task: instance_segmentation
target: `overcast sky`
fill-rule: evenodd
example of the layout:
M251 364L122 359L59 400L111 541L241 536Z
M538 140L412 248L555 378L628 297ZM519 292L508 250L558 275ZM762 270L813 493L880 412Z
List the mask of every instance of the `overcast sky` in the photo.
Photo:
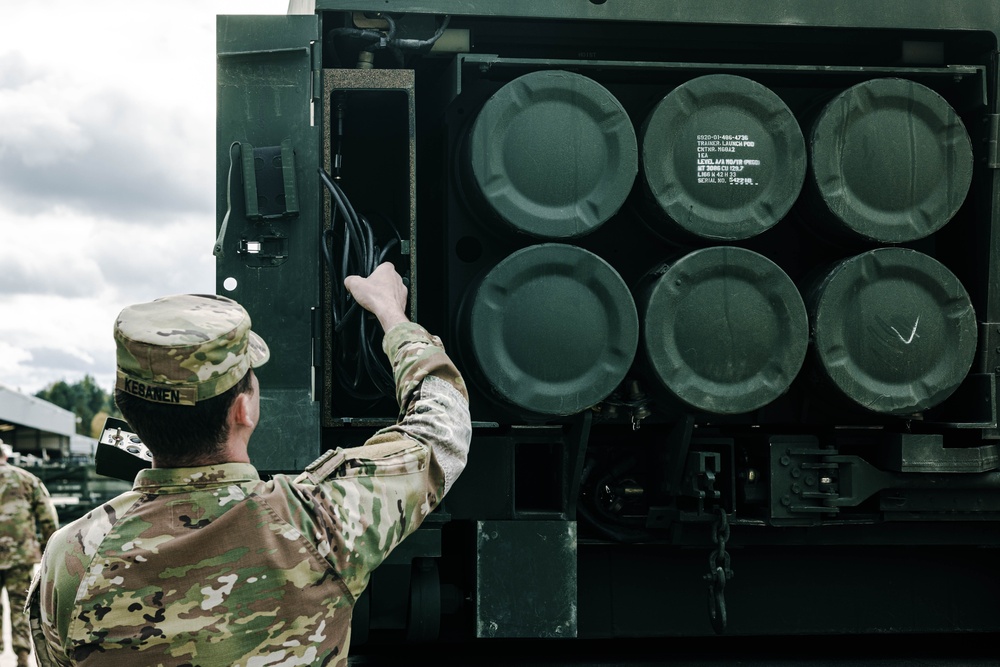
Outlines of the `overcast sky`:
M130 0L50 0L46 2L5 2L0 29L0 385L32 394L61 379L73 383L90 373L107 392L112 389L115 363L112 330L115 317L125 305L175 293L214 293L215 91L215 23L217 14L285 14L289 0L171 0L167 3Z

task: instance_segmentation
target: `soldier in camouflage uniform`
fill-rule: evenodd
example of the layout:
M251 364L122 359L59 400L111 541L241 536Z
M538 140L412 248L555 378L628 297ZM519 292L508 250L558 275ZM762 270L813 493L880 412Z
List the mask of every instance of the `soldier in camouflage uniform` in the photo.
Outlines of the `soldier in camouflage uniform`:
M124 309L116 322L118 377L116 397L125 417L154 454L154 467L140 472L131 490L56 533L47 550L29 602L36 652L42 665L165 666L347 665L352 608L375 567L433 511L465 465L471 434L466 387L438 338L405 318L406 288L390 264L382 264L367 280L351 275L344 283L360 305L376 315L386 333L383 346L392 363L401 415L396 424L378 432L361 448L329 450L297 476L279 475L263 482L247 457L247 442L259 417L259 387L252 369L267 361L269 349L250 329L250 319L243 307L223 297L176 296ZM203 403L222 414L223 429L218 444L197 442L187 423ZM148 430L152 423L163 423L165 434ZM161 416L152 421L144 412L149 407Z
M19 667L28 666L31 647L28 620L23 612L34 567L40 561L42 548L58 527L57 515L48 493L42 481L30 473L9 463L8 459L13 453L12 447L0 441L0 585L7 590L11 620L12 644Z

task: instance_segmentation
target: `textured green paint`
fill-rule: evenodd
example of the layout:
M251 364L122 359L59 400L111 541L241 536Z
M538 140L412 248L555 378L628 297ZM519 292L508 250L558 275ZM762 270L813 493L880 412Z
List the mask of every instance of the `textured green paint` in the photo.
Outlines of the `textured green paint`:
M586 0L565 0L561 2L540 2L536 0L452 0L424 1L386 0L378 9L398 13L434 13L460 16L552 18L623 21L659 21L713 24L824 26L831 27L989 30L1000 35L1000 4L992 0L957 0L945 3L935 0L777 0L735 3L729 0L615 0L598 5ZM316 10L372 11L372 3L363 0L316 0Z
M233 141L260 147L290 144L295 153L299 215L278 220L250 221L246 216L238 161L234 166L231 199L233 205L223 245L224 256L217 260L217 292L239 301L250 313L256 330L271 348L273 364L259 370L262 418L250 450L253 463L266 470L290 470L300 469L320 453L318 404L312 400L312 345L311 308L319 305L319 254L316 250L320 233L319 182L316 173L319 163L318 127L311 126L312 62L310 43L318 38L318 19L314 16L219 16L217 26L218 69L217 132L217 231L226 213L229 152ZM239 240L284 239L288 259L279 265L269 266L238 253ZM236 278L237 286L233 292L223 288L226 278Z

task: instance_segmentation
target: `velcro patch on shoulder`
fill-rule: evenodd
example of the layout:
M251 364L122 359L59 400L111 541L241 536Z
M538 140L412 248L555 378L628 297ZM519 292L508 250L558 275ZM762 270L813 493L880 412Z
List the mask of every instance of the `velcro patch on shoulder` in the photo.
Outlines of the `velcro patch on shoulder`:
M305 467L304 471L314 482L318 482L328 478L340 467L341 467L346 459L346 455L343 449L339 449L329 450L314 461Z

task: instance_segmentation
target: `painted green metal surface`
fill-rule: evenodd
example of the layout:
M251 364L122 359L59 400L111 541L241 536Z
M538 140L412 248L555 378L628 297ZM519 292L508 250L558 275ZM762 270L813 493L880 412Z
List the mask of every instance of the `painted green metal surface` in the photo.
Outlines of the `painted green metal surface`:
M806 172L805 143L797 121L785 103L768 88L748 78L725 74L712 74L695 78L676 87L658 103L642 125L642 172L650 194L665 216L663 224L704 239L728 241L744 239L760 234L779 222L787 213L799 195Z
M473 179L489 205L507 224L524 233L547 239L573 238L593 231L617 212L629 194L638 168L635 132L624 108L603 86L582 75L560 70L543 70L521 76L505 85L483 106L469 135L469 160Z
M784 393L797 375L805 358L808 339L806 309L795 285L779 267L762 255L737 247L711 247L693 251L665 267L649 289L642 306L643 347L654 375L677 399L707 412L732 414L757 410Z
M320 454L319 411L313 396L313 308L318 306L319 255L316 250L320 233L318 186L318 128L311 125L312 67L311 43L317 39L318 21L315 16L219 16L217 27L218 118L217 129L217 234L226 216L228 201L232 206L216 269L217 291L241 302L251 315L254 329L270 344L271 361L259 370L262 418L250 451L253 462L264 470L298 470ZM240 165L242 144L254 147L289 147L294 151L298 214L270 219L250 219L245 208Z
M481 521L476 524L478 555L476 565L476 636L480 638L536 638L569 639L577 636L577 537L575 522L559 521ZM511 577L512 565L516 567L517 577Z
M273 23L255 35L270 59L299 63L282 94L220 94L220 129L234 123L254 146L279 147L311 102L317 119L331 118L331 99L303 99L308 53L314 82L330 72L413 74L414 107L407 126L371 105L349 136L379 164L389 128L413 136L414 230L420 226L420 321L442 337L469 380L475 432L470 464L445 502L449 515L435 549L416 540L393 567L374 576L369 649L392 632L434 626L405 604L422 597L406 564L424 557L441 566L441 639L481 638L485 654L501 638L575 636L584 639L708 635L718 631L704 612L706 594L718 604L720 591L706 584L730 554L737 576L725 590L731 634L997 631L996 580L988 575L1000 502L995 440L997 375L1000 371L1000 124L997 105L1000 4L992 0L758 0L550 0L293 0L294 10L319 25ZM660 181L699 187L699 165L737 167L758 189L767 179L788 191L760 206L749 233L677 237L653 228L664 216L687 223L697 212L718 214L731 227L744 219L735 188L646 207L640 182L671 150L661 145L640 161L637 175L613 165L606 133L586 134L576 89L556 100L571 113L552 113L537 88L510 84L559 71L595 82L638 131L664 97L705 76L750 79L779 100L737 132L748 106L729 103L722 112L688 96L678 106L718 115L710 146L746 150L785 134L799 138L758 154L698 155L698 130L678 132L679 115L662 124L662 137L687 142ZM300 217L270 224L269 257L228 257L218 266L258 293L247 297L274 330L300 331L287 313L312 299L324 276L294 232L310 225L318 196L308 175L298 178ZM856 94L851 104L870 114L860 124L835 123L809 141L815 120L836 96L900 78L939 94L965 127L968 143L949 150L959 123L929 120L917 97ZM879 212L854 222L862 232L831 240L816 222L824 198L804 191L811 181L833 201L846 188ZM371 34L349 36L355 23L392 33L384 11L406 38L427 37L447 17L469 50L382 50ZM594 176L623 176L636 178L621 207L609 206L592 218L554 215L563 203L585 202ZM275 377L283 413L295 415L308 346L293 333ZM607 350L633 297L644 320L637 356ZM378 179L357 179L358 199L377 209L396 173L381 169ZM321 133L302 142L293 138L297 171L314 170L311 146L329 151L332 137ZM230 67L220 83L243 86L266 79L266 67ZM324 447L363 437L364 424L320 429ZM253 24L232 23L229 49L246 61L259 46L242 43ZM813 303L811 328L801 297L817 269L829 279ZM720 511L732 528L729 554L717 552ZM313 448L316 434L285 416L288 431ZM875 229L897 213L908 232L892 237ZM656 266L659 292L645 302L639 296ZM263 230L236 214L236 235ZM219 132L220 174L230 139ZM622 280L613 290L601 276L606 267ZM517 128L503 124L527 109L530 117ZM857 131L848 148L828 137ZM832 152L826 171L808 157ZM566 251L604 263L566 261ZM669 401L652 387L665 377ZM375 70L344 69L372 61Z
M955 391L972 367L977 341L976 315L965 288L952 272L932 258L908 248L880 248L841 261L827 273L808 297L815 348L823 370L842 394L866 409L885 414L908 415L937 405Z
M772 0L756 2L733 3L729 0L616 0L600 3L587 0L571 0L540 2L536 0L424 0L386 0L376 6L364 0L315 0L316 10L361 11L381 11L407 13L431 13L468 16L627 21L670 21L711 24L764 25L893 28L990 30L1000 34L1000 7L992 0L962 0L944 3L933 0Z
M810 141L812 174L815 186L830 219L840 232L874 243L895 244L921 239L937 231L947 224L965 201L973 175L973 149L965 125L953 108L933 90L906 79L888 77L862 82L841 93L828 103L813 125Z
M506 258L487 274L476 291L469 318L468 339L485 380L500 397L528 414L572 415L601 401L621 382L634 358L638 339L638 321L634 302L623 279L607 262L591 252L566 244L546 243L527 247Z

